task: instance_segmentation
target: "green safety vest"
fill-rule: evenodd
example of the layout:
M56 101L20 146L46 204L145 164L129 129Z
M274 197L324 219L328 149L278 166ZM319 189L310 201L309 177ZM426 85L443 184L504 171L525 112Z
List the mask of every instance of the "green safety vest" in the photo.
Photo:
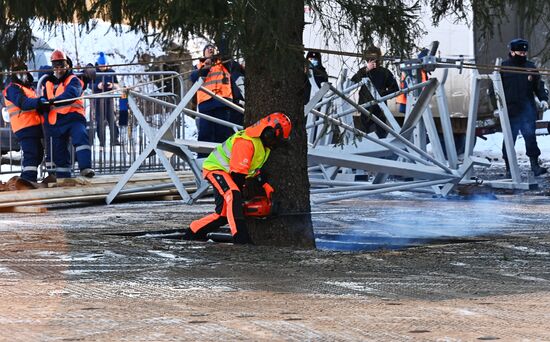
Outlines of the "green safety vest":
M229 161L231 157L231 152L235 139L240 138L248 140L252 142L254 147L254 154L250 166L247 177L252 177L256 175L257 171L261 168L268 158L270 153L270 149L264 147L259 137L250 137L246 135L244 130L242 130L237 132L230 137L223 143L217 146L209 155L203 163L203 168L210 171L217 170L222 170L229 173Z

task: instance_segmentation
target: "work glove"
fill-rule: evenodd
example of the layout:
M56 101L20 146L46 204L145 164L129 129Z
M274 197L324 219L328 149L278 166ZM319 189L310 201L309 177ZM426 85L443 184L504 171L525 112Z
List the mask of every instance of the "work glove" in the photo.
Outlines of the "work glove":
M242 191L246 181L246 175L244 174L233 172L231 172L230 175L235 183L238 187L240 191Z
M208 74L210 70L210 68L201 68L198 73L199 76L202 77L206 77Z
M53 102L53 101L48 99L44 97L40 97L38 101L38 109L41 110L49 110L50 106Z
M549 105L548 102L543 100L543 101L540 102L540 104L542 111L547 111L545 110L549 109Z

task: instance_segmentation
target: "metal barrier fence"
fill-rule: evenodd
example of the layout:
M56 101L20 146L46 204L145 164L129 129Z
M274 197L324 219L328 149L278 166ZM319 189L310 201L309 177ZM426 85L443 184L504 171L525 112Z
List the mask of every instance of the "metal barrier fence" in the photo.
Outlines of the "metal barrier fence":
M124 95L123 91L97 92L97 85L101 82L105 84L116 76L119 88L130 88L134 91L162 100L157 103L138 99L137 104L151 127L159 128L171 110L163 102L174 104L178 103L187 90L188 86L182 76L174 71L160 71L156 72L97 72L97 77L84 92L89 141L92 148L92 165L97 174L115 174L124 173L145 147L147 142L143 130L138 124L132 113L119 106ZM0 132L0 145L3 155L9 151L16 156L20 155L18 143L8 124L4 124ZM6 156L2 161L1 174L20 172L20 160ZM172 126L171 133L175 138L183 139L185 135L185 126L184 117L180 117ZM151 155L139 170L148 171L163 169L157 156ZM45 176L46 166L52 159L51 150L51 139L45 137L46 158L38 178ZM181 169L184 163L178 159L173 157L172 163L175 169ZM73 145L67 147L72 151L71 155L72 165L75 166L75 157ZM41 89L46 75L38 81L36 89ZM73 171L78 174L76 167Z

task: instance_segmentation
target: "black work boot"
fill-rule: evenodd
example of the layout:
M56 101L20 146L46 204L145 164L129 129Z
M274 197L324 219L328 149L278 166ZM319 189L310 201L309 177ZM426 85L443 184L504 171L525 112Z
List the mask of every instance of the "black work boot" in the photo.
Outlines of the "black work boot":
M95 171L93 169L89 168L86 168L80 171L80 175L87 178L93 178L95 175Z
M536 177L537 176L547 173L547 168L543 167L542 168L539 164L538 157L530 157L531 169Z
M190 228L185 228L182 230L182 234L181 238L184 240L199 241L205 241L207 240L206 235L208 230L202 229L197 233L193 233Z
M246 224L245 220L235 220L235 221L237 225L237 232L233 237L233 242L237 244L247 244L252 243Z

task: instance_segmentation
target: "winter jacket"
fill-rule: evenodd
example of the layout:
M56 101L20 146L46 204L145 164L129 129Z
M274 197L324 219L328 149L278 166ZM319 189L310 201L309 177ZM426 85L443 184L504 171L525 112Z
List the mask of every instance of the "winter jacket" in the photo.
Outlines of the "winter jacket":
M502 63L502 66L523 67L521 68L533 69L536 73L532 74L505 72L501 72L501 74L509 116L514 116L521 115L525 106L535 106L535 101L534 96L536 95L540 101L548 101L548 94L544 87L544 83L536 70L535 64L531 61L527 61L523 64L517 64L510 58Z
M93 93L100 93L112 90L114 85L114 84L118 84L118 80L114 70L110 68L103 71L98 68L96 68L96 72L99 73L114 73L111 75L97 75L96 79L92 82L90 83L90 87L93 91ZM103 88L101 89L98 88L99 83L103 83ZM111 83L111 88L107 87L107 83Z
M362 67L351 79L352 82L356 83L360 82L363 78L368 77L381 96L384 96L391 93L399 91L398 84L390 70L386 68L382 67L377 67L369 71L368 71L366 67ZM369 101L374 100L368 89L364 84L360 89L359 94L359 103L362 104Z
M11 82L4 92L5 101L11 118L11 125L13 133L21 133L17 136L23 137L30 136L36 136L37 132L41 133L41 126L43 119L36 109L39 107L39 99L31 88L15 82Z
M77 98L82 95L83 87L83 82L71 72L69 70L59 81L55 76L50 76L45 83L46 95L48 99L54 99L54 101ZM86 122L84 110L83 101L79 99L77 100L60 103L51 107L48 119L50 123L55 122L60 125L62 125L66 122L75 120L79 121ZM63 88L63 92L55 91L55 94L48 94L48 90L49 84L55 88L59 87ZM55 113L63 114L61 115L56 115L56 121L49 117ZM70 108L74 109L66 112L65 108Z
M309 69L313 74L314 79L317 86L320 87L323 82L328 82L328 74L324 66L319 65L317 66L311 66ZM309 74L307 73L305 74L304 89L304 104L307 104L309 102L311 95L311 85L309 79Z
M259 137L251 137L246 134L245 129L237 132L230 137L223 143L219 145L212 151L203 164L204 173L215 170L221 170L228 173L236 173L245 174L249 177L253 177L257 175L259 171L267 160L270 154L270 149L264 146Z

